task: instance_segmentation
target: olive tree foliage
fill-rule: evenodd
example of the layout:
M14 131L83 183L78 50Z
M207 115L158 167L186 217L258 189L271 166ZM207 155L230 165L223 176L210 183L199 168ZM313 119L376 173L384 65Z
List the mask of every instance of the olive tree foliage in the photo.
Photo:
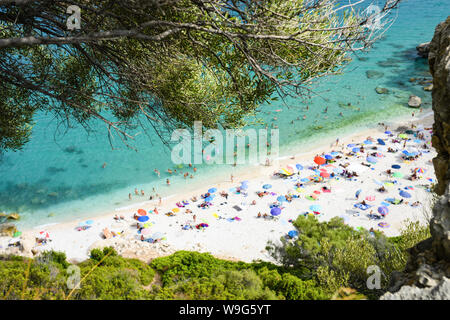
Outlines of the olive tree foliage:
M270 101L276 96L307 96L314 80L327 75L339 73L349 60L348 52L367 49L392 21L390 14L401 0L386 0L380 4L380 11L366 13L362 11L371 1L303 0L131 0L127 1L105 0L0 0L0 150L21 148L29 139L33 116L37 111L50 112L69 129L74 123L83 125L88 131L92 129L92 119L96 118L106 125L110 137L118 137L128 146L133 148L131 127L154 128L161 139L167 143L168 131L178 127L191 127L194 121L201 121L205 128L236 128L245 125L245 119L254 116L261 104ZM68 30L67 25L67 8L74 5L81 9L80 29ZM381 28L370 28L383 16Z

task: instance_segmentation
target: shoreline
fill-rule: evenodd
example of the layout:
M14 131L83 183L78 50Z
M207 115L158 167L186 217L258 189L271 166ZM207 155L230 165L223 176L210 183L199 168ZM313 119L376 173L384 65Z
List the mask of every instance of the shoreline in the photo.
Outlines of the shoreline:
M248 245L238 241L233 237L228 240L222 240L220 230L214 233L198 231L189 241L183 242L179 233L173 232L173 225L164 214L175 207L175 203L205 193L209 188L214 187L220 191L235 187L240 181L248 180L252 183L270 183L277 186L276 190L284 190L285 181L273 178L271 173L291 163L302 163L310 161L315 155L334 150L341 151L348 144L357 141L362 141L369 136L376 137L385 131L380 125L340 137L338 147L332 147L333 142L330 138L321 140L319 146L292 156L286 156L280 157L269 166L254 166L254 170L243 168L233 173L235 177L234 182L227 180L216 183L212 182L206 184L203 180L204 187L170 195L164 198L161 205L157 204L160 200L144 201L89 217L95 221L91 231L74 231L74 229L87 218L78 218L68 221L51 223L22 229L22 235L20 239L27 243L26 247L29 254L36 232L43 229L55 236L55 240L51 243L50 248L66 252L69 261L81 261L87 258L87 254L93 247L102 247L109 244L118 249L120 254L145 260L169 254L179 250L187 250L211 253L215 256L233 260L250 261L257 259L271 261L271 257L262 251L266 243L255 245L250 240ZM131 236L133 223L132 214L140 208L148 210L158 207L159 215L151 214L151 219L155 221L155 229L163 231L172 232L173 239L156 244L151 244L138 240L137 235ZM257 229L251 224L246 228L241 228L240 234L247 232L255 242L265 235L265 240L279 241L280 235L289 225L280 226L273 230L268 226L263 225ZM401 126L411 127L411 123L422 124L426 127L431 126L434 120L432 111L409 119L393 119L389 123L385 122L392 131ZM102 240L100 236L103 227L125 229L123 237ZM396 221L387 232L391 234L400 228L402 221ZM205 214L210 213L217 214L221 208L215 204L211 209L205 210ZM115 223L113 217L116 215L122 215L126 217L124 223ZM249 213L251 208L247 207L237 215L243 217ZM182 223L189 217L180 215L175 224ZM210 215L203 218L203 211L197 223L210 218ZM226 243L230 248L223 249L221 243ZM231 204L242 205L238 200ZM225 226L221 232L227 233ZM278 233L270 234L276 229ZM259 237L258 232L264 235Z
M245 167L234 170L233 175L241 177L240 179L233 182L228 180L219 182L215 181L211 182L208 187L198 187L182 194L178 192L162 197L162 201L161 205L158 204L159 200L155 199L142 201L122 207L115 208L113 213L109 210L93 215L89 215L88 218L78 218L60 222L53 222L26 228L21 228L23 232L39 229L45 227L63 225L70 223L79 222L89 219L100 218L116 214L121 214L126 213L131 210L136 210L144 206L153 206L162 207L167 206L168 202L172 199L176 202L181 201L185 198L190 198L203 192L214 185L216 187L229 188L241 181L254 179L262 175L269 174L273 172L278 167L282 167L294 161L310 159L312 155L319 154L328 150L334 144L328 145L331 141L324 141L332 139L325 138L319 142L319 147L296 153L290 156L281 156L274 160L272 164L268 167L261 165L246 165ZM378 125L373 128L369 128L361 132L354 132L340 138L339 143L339 147L355 141L356 140L382 132ZM427 121L434 121L434 116L431 110L420 117L416 117L407 121L399 117L390 121L388 127L396 127L408 125L409 127L413 123L419 123ZM257 168L258 172L249 173L245 173L249 167ZM202 180L197 180L192 184L202 184Z

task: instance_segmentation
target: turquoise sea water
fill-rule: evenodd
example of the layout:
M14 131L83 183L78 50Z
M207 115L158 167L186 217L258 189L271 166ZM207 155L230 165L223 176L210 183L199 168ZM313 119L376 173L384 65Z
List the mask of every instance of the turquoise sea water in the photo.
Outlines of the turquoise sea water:
M194 179L185 179L180 175L169 175L166 170L175 166L170 162L170 150L155 137L139 134L133 144L138 148L138 152L126 148L119 141L115 141L116 150L112 150L107 138L107 129L96 122L91 125L97 129L95 134L87 134L83 128L75 128L65 132L51 115L37 114L32 138L23 151L4 154L0 159L0 211L19 212L22 216L19 227L28 227L57 222L78 217L85 217L146 200L154 186L160 195L165 196L200 186L208 187L214 183L228 177L233 168L229 166L200 165ZM418 78L429 77L427 61L416 56L415 45L431 40L435 26L450 14L450 0L407 0L400 5L396 22L369 53L359 54L347 68L344 75L323 79L314 90L321 94L305 102L299 99L288 99L286 105L280 102L262 106L260 115L270 126L273 122L280 129L280 156L288 155L308 147L327 137L334 137L404 115L410 116L412 110L406 106L410 93L422 97L424 109L431 108L431 94L423 90L423 86L409 81L411 77ZM366 71L382 71L382 77L375 79L367 79ZM377 86L387 88L391 93L381 95L374 92ZM146 197L134 196L134 188L144 189ZM172 186L165 186L165 178L170 178ZM161 172L161 179L152 171L156 168ZM128 201L129 192L133 193L133 201ZM184 167L183 172L192 171ZM303 115L307 116L306 120L302 120ZM106 161L107 167L101 167ZM305 111L306 104L310 110ZM324 113L325 106L329 112Z

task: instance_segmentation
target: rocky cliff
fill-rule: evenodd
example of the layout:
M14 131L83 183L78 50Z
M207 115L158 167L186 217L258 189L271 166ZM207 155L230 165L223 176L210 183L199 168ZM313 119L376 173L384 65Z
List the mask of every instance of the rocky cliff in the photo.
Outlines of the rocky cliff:
M436 188L436 193L441 196L433 208L433 215L430 225L430 229L432 237L420 243L410 250L410 257L404 272L393 274L390 292L386 294L380 299L450 299L450 175L450 16L437 26L432 40L429 45L429 52L428 56L430 71L433 77L432 104L435 119L432 142L438 154L433 160L434 167L438 181Z

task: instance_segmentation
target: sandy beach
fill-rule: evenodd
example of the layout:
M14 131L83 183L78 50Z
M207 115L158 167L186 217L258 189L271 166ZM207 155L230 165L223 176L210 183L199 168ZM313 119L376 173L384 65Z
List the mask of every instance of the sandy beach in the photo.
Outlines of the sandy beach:
M160 205L157 201L146 201L82 220L76 220L24 230L20 238L0 237L0 253L12 253L31 256L31 251L55 250L65 252L69 261L78 262L88 258L90 250L95 247L112 246L123 256L140 258L145 261L180 250L208 252L218 257L249 262L258 259L273 261L265 249L268 241L277 243L293 229L292 221L300 215L310 214L323 221L339 215L350 226L383 231L388 237L397 235L407 219L424 222L429 218L429 203L433 197L429 189L435 178L431 160L436 154L430 143L433 114L419 114L411 119L387 123L390 134L382 126L340 138L339 145L333 145L335 141L329 141L308 152L297 153L279 160L268 166L255 166L235 176L233 183L229 180L210 185L206 183L202 189L190 190L165 198ZM133 218L140 208L145 211L148 221L139 223L145 238L158 239L156 243L141 241L142 234L137 229L137 220ZM201 196L214 187L210 206L205 209L198 206L204 202ZM421 154L414 160L404 160L404 149ZM316 156L324 157L331 154L331 160L320 166L313 161ZM407 135L407 139L399 138L409 128L421 136ZM36 238L48 234L47 244L36 244ZM282 177L273 174L285 168L293 174ZM104 228L117 234L109 239L103 239ZM281 214L273 216L270 205L281 208ZM18 240L22 243L22 250L8 245ZM379 207L387 208L388 214L380 218ZM417 167L417 180L408 179ZM278 197L292 196L290 203ZM358 176L345 177L345 170ZM363 150L356 152L352 149L363 146ZM377 190L382 186L387 190L382 193ZM228 192L228 197L221 196L221 192ZM268 195L258 196L257 192L264 192ZM391 168L394 164L400 165L399 169ZM389 147L398 152L388 152ZM195 196L199 199L195 202L191 199ZM183 207L182 200L189 204ZM390 169L393 176L385 172ZM411 129L412 122L416 128Z

